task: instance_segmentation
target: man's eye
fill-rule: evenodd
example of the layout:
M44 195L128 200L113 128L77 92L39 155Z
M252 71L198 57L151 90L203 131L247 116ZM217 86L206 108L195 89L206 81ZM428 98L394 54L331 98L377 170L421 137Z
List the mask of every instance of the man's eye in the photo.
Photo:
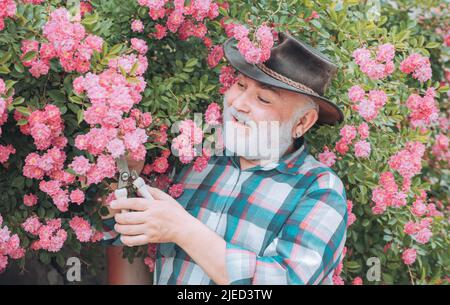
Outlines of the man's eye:
M258 98L261 102L265 103L270 104L270 101L264 99L258 96Z
M242 88L245 86L243 84L238 82L238 86Z

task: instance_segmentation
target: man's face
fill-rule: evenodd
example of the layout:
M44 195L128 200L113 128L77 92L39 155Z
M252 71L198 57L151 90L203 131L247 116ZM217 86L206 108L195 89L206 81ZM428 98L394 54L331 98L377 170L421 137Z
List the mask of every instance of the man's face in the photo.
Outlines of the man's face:
M294 132L294 128L298 120L298 115L299 111L307 102L303 95L289 91L267 86L243 75L239 73L237 82L225 93L224 100L224 119L225 125L224 144L228 149L249 160L257 160L278 158L284 154L292 144Z

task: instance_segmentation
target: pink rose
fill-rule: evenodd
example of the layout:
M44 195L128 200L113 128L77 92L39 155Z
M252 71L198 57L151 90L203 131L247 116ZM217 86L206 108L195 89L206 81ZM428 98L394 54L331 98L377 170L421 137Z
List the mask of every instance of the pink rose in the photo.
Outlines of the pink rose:
M26 195L25 195L23 200L25 205L29 207L33 206L37 204L37 200L38 200L37 196L33 194L28 194Z
M75 203L79 205L84 202L85 198L84 192L78 189L76 189L70 193L70 198L71 202Z
M406 265L410 265L414 263L416 259L417 253L415 249L410 248L405 250L404 250L402 255L402 259L403 261Z
M359 158L366 158L370 155L371 149L370 143L364 140L360 140L362 141L358 141L355 145L355 156Z

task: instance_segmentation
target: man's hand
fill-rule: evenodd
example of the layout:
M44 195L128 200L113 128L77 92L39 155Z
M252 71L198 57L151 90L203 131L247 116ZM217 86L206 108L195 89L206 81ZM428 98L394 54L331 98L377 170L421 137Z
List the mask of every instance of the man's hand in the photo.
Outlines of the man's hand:
M115 230L121 234L121 242L128 246L136 246L151 243L160 243L173 242L180 246L213 280L216 284L228 284L229 282L225 264L226 244L225 240L195 217L188 213L174 198L162 191L156 188L149 187L149 191L155 199L151 201L143 198L133 198L116 200L111 203L112 208L117 209L123 209L136 210L131 212L117 213L115 216L116 223Z
M125 209L134 211L115 214L116 225L114 230L121 234L121 239L122 243L128 246L133 246L144 245L150 243L157 243L176 242L183 231L183 226L193 218L176 200L166 193L156 188L148 187L149 191L155 200L149 200L142 198L131 198L114 200L111 204L111 208L116 209Z

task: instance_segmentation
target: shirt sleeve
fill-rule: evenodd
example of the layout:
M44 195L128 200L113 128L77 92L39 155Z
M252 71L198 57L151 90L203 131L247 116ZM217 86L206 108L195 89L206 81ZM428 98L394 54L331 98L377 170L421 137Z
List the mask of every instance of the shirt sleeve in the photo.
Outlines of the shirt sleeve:
M260 256L256 253L235 244L227 242L226 247L226 268L230 284L319 284L337 267L345 244L347 216L346 197L345 190L341 181L335 174L325 174L316 179L314 184L306 192L294 211L287 220L278 235L265 251L266 256Z
M120 234L115 231L114 228L115 222L116 224L114 217L110 217L112 218L104 219L102 221L102 231L104 236L100 242L101 245L106 246L121 246L125 245L121 242L120 238Z

